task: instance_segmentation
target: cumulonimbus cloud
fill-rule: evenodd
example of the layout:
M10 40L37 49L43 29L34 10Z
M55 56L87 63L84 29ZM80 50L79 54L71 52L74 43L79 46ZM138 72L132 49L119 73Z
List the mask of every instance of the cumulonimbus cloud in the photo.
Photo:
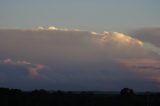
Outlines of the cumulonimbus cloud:
M38 78L42 74L46 82L40 83L42 86L48 83L54 87L56 86L59 89L63 88L67 83L67 87L71 86L76 89L78 89L82 87L87 88L95 88L99 89L103 88L103 90L107 89L107 86L103 86L108 82L112 88L117 89L113 86L116 85L120 87L125 86L131 86L129 80L135 81L137 88L137 83L139 83L139 88L145 85L144 80L151 81L149 80L158 81L152 79L157 79L159 73L153 70L160 67L154 65L155 62L151 63L156 58L159 62L159 55L154 51L150 49L145 48L145 42L135 37L118 32L107 32L99 33L95 32L79 31L69 29L53 27L48 28L40 27L38 29L20 30L17 29L15 30L12 29L0 30L0 58L2 58L0 61L1 66L5 64L9 67L10 65L15 66L24 66L30 76L37 76L33 78ZM148 74L152 74L152 78L145 74L145 69ZM9 75L4 71L0 73L0 74L4 74L7 76ZM151 62L146 63L143 61L149 61ZM0 67L2 69L7 69L3 67ZM9 82L12 79L8 78ZM3 58L5 57L12 57L10 58ZM144 60L137 60L142 58ZM127 65L131 63L133 65ZM153 66L149 66L150 63ZM122 62L116 60L118 59ZM49 70L46 68L49 67Z

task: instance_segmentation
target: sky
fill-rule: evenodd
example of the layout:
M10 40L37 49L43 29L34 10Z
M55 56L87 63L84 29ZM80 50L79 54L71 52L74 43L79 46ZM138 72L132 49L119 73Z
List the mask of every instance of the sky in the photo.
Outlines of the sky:
M110 31L125 31L128 29L136 28L151 27L156 27L160 26L160 20L159 22L160 16L159 12L160 8L160 1L158 0L0 0L0 28L33 28L39 26L43 26L47 27L52 25L54 26L72 28L76 28L87 31L94 31L101 32L105 30Z
M37 89L77 91L119 91L125 87L131 88L137 91L160 91L160 16L159 12L160 8L160 0L84 0L13 0L0 0L0 87L19 88L17 89L30 90Z

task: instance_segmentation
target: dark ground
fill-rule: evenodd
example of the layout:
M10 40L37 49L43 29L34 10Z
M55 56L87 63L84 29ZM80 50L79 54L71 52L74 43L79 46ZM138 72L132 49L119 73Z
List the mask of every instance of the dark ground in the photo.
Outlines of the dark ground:
M118 94L102 94L104 93L99 94L94 92L78 92L80 93L70 92L54 91L50 92L45 90L40 89L42 90L27 91L29 92L18 90L19 89L0 88L0 106L160 106L160 93L153 93L145 92L147 93L138 94L134 93L133 90L126 88L122 89L120 93Z

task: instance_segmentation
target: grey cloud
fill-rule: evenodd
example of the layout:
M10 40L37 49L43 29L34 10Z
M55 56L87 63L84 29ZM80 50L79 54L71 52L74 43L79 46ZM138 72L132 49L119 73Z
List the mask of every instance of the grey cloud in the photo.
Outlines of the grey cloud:
M160 47L158 47L154 45L151 43L145 42L144 44L144 48L148 50L150 50L160 55Z
M133 30L129 32L132 36L133 34L133 37L137 38L145 42L148 42L153 44L159 47L160 47L160 28L143 28L141 29Z
M144 43L144 48L160 55L160 28L144 28L142 29L134 30L130 32L133 37L136 38L137 38L143 41Z
M4 79L9 82L7 84L1 80L0 85L13 86L21 87L24 81L26 85L25 87L28 88L40 87L49 89L76 90L118 90L125 86L131 87L134 85L139 84L139 86L134 86L136 89L143 90L145 89L140 89L146 84L143 82L148 82L148 85L152 85L151 80L149 79L142 78L141 75L137 75L134 71L130 71L125 67L117 62L116 59L120 59L122 58L126 59L137 58L156 57L157 55L149 51L145 50L143 46L139 42L143 42L139 40L124 34L116 32L112 33L105 33L107 32L101 34L82 31L62 30L45 30L42 28L38 30L0 30L0 58L5 59L6 57L10 57L18 63L26 63L21 61L18 62L17 60L25 60L35 64L34 66L22 68L16 66L16 68L17 69L11 69L15 67L15 66L0 65L4 72L0 71L0 76L4 76L8 79ZM37 75L39 71L38 76L34 77L25 77L17 79L15 76L20 74L28 72L28 68L33 75ZM47 65L47 67L41 66L38 63ZM11 72L15 71L16 73L12 75ZM157 89L155 83L154 88ZM7 59L6 62L10 62ZM25 69L27 71L21 71ZM9 71L6 71L8 69L9 67ZM40 70L43 69L43 71Z

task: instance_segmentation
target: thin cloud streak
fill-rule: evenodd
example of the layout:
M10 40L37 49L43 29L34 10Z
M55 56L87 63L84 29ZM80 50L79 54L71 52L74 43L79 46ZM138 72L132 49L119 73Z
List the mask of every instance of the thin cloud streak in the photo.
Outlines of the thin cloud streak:
M129 70L134 72L138 74L136 75L141 75L143 77L148 79L153 80L160 83L160 78L159 80L160 76L160 61L159 59L149 58L141 58L137 59L121 59L117 60L117 61L128 68Z

